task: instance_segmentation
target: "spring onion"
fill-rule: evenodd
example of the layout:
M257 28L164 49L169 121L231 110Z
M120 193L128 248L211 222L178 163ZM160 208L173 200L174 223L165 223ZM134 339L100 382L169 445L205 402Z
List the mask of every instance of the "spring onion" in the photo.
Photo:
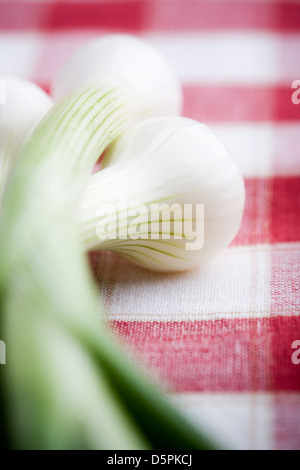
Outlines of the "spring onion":
M212 258L228 245L238 232L244 207L245 192L243 179L233 159L225 147L207 126L183 117L161 117L143 121L123 134L105 155L101 171L90 176L79 207L78 220L82 241L87 250L108 249L117 252L131 261L147 268L163 271L173 271L190 269ZM135 231L133 221L137 227ZM130 207L132 215L130 219Z
M99 449L142 449L150 447L177 448L213 448L212 444L174 411L155 389L130 367L106 334L105 326L98 314L98 306L92 292L90 273L76 229L76 206L93 166L102 152L129 124L132 118L148 115L149 101L143 99L140 92L132 92L130 84L117 77L74 91L55 105L36 127L24 144L8 177L2 202L0 221L0 269L1 335L7 346L7 364L0 374L0 391L7 391L1 402L2 423L8 418L12 430L10 446L28 449L76 449L80 448Z
M60 99L75 90L92 85L98 82L105 83L120 83L126 90L126 100L133 99L139 102L140 109L144 117L151 116L176 115L180 114L182 105L182 91L177 78L164 57L148 43L134 36L125 34L111 34L88 42L80 48L65 62L52 84L52 95L55 100Z

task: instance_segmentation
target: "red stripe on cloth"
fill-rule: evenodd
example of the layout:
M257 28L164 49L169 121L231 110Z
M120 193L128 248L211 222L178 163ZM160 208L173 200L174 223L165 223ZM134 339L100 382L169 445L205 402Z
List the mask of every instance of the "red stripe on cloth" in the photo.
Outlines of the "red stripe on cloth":
M141 3L134 1L110 1L97 3L95 2L84 2L80 3L66 2L54 2L16 1L0 2L0 28L17 30L26 29L53 30L80 28L106 28L131 31L142 29L142 12Z
M105 28L129 31L154 30L184 30L225 29L260 29L280 31L298 31L300 27L300 5L296 3L256 1L209 1L179 0L175 2L153 0L133 1L114 1L108 0L99 2L56 2L46 1L42 2L9 0L11 1L0 2L0 28L11 29L33 29L52 30L74 28Z
M184 107L183 114L191 118L201 121L210 121L214 122L219 121L233 122L248 121L277 121L300 120L300 107L292 103L291 98L293 90L289 87L279 86L214 86L184 86Z
M294 351L291 347L293 341L300 338L300 317L279 317L256 319L241 319L194 322L111 322L112 327L123 340L131 354L138 357L146 370L159 376L163 386L170 390L178 392L205 392L209 391L220 392L285 391L300 391L300 366L292 363L292 355Z
M299 219L300 209L300 176L296 177L282 177L245 179L246 191L246 201L244 214L241 228L232 245L244 245L265 243L295 242L300 241L300 223ZM283 155L282 158L288 158Z
M274 180L266 178L245 179L246 195L245 209L240 230L235 239L233 240L232 245L246 245L266 243L270 242L270 218L271 214L270 207L271 198L276 198L276 193L272 191L273 181Z

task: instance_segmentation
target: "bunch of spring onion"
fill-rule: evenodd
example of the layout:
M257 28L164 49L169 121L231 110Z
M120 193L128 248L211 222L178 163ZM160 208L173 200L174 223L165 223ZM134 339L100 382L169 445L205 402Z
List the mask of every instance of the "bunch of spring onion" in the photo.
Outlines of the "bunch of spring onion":
M91 249L110 249L146 268L167 271L188 269L212 258L229 243L238 231L244 205L244 184L233 160L224 147L206 126L178 116L181 106L180 87L168 65L158 52L140 40L127 35L112 35L87 44L67 62L56 79L52 91L55 103L35 85L21 80L6 79L6 104L0 106L1 209L0 216L0 337L7 346L7 365L0 370L0 409L2 428L1 445L8 448L43 449L138 449L156 448L207 449L214 447L204 431L197 430L170 406L167 400L128 363L116 344L109 338L94 295L85 251ZM147 206L155 201L204 204L204 247L196 253L186 249L181 239L167 242L161 233L154 237L103 242L99 230L97 210L103 203L112 202L125 194L133 204ZM101 171L92 175L92 170L99 157L107 149ZM149 234L147 222L143 229Z

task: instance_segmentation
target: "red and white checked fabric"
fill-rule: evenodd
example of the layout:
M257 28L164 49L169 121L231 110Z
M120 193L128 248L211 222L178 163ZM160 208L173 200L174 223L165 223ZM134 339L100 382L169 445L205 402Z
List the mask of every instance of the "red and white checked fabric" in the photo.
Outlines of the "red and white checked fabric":
M59 66L79 45L100 34L119 31L137 34L147 39L165 54L183 83L185 100L184 115L211 125L234 155L246 181L246 207L241 230L231 246L209 265L183 274L157 274L135 267L108 253L91 254L91 264L105 304L105 314L112 326L113 335L121 337L132 359L141 363L145 372L156 377L176 405L198 425L202 425L225 446L237 449L300 449L300 366L292 362L292 343L300 337L300 106L291 103L292 81L300 79L300 5L299 1L163 0L108 0L28 1L0 0L0 72L32 79L47 89Z

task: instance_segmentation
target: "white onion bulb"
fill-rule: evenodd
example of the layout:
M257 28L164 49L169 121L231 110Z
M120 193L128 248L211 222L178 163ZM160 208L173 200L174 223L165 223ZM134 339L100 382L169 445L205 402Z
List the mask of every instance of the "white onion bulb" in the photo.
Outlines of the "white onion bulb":
M98 83L115 84L126 89L127 99L135 99L139 101L145 116L180 115L182 103L182 94L179 82L164 57L148 43L134 36L123 34L113 34L101 37L89 42L79 49L65 63L52 84L52 94L55 100L59 99L74 90Z
M91 175L84 192L78 216L82 238L87 249L106 249L115 251L141 266L160 271L176 271L190 269L213 258L231 242L239 230L244 207L245 191L243 179L235 161L220 141L208 127L190 119L179 117L153 118L140 123L124 133L109 150L104 160L103 167L98 173ZM123 234L132 219L126 219L126 210L120 206L126 198L128 208L141 208L144 204L150 212L152 202L158 203L177 204L182 208L182 224L188 221L184 210L186 205L192 205L194 225L198 223L201 231L202 213L196 211L196 205L204 205L204 246L195 235L194 240L185 238L177 239L171 236L172 224L170 226L169 238L160 232L159 239L154 239L150 224L144 223L136 231L148 232L148 238L131 239L127 232L127 239L122 239L118 234L114 240L105 235L108 220L117 220L118 228L117 232ZM167 208L164 215L168 215Z
M53 101L43 90L33 83L19 78L4 77L0 79L4 92L4 101L0 106L0 195L3 190L5 181L9 170L29 133L32 129L53 105Z

